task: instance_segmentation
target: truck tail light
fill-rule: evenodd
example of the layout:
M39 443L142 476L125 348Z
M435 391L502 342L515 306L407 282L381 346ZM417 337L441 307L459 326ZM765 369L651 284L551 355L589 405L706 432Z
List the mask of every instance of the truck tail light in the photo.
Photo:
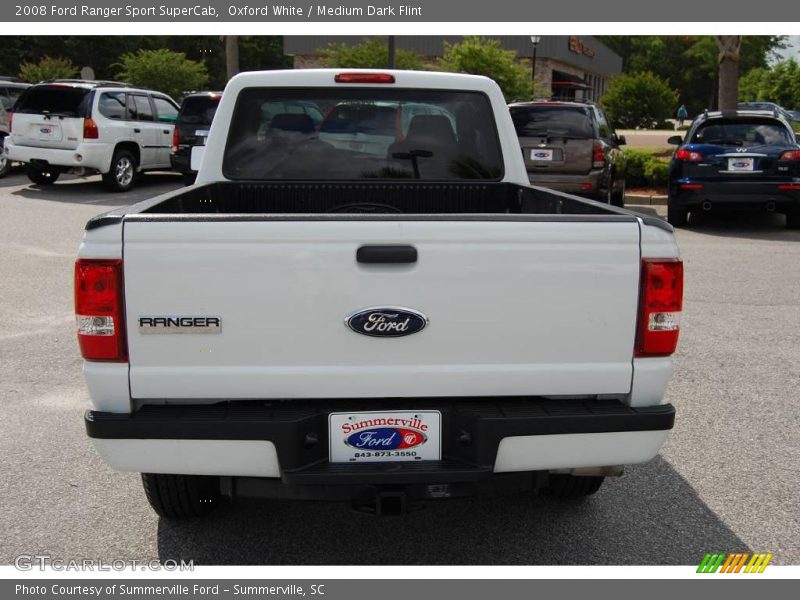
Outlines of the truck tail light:
M676 151L675 156L676 159L686 162L700 162L704 159L701 153L684 149L680 149Z
M642 262L640 300L636 343L634 355L638 357L669 356L676 350L679 334L679 326L683 294L683 268L682 261L676 258L662 259L645 258Z
M343 73L339 73L335 75L335 83L377 84L391 84L395 83L395 76L389 73L357 72L347 72Z
M800 161L800 150L792 150L790 151L786 151L781 154L779 160L782 161Z
M84 139L99 139L99 132L98 127L94 120L88 117L84 118L83 125L83 135Z
M173 130L171 152L176 155L179 150L180 137L178 125L176 124Z
M127 362L127 346L125 338L122 259L77 259L75 266L75 307L79 347L84 360Z
M593 147L593 168L604 168L606 163L604 149L601 143L595 143Z

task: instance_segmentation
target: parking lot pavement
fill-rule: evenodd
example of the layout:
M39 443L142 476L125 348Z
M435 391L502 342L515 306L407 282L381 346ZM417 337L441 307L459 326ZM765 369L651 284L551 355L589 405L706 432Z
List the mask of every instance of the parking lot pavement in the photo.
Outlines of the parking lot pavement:
M21 553L46 553L61 559L191 559L204 564L697 564L707 550L774 552L776 564L800 563L800 461L798 391L800 384L800 232L787 232L779 215L709 217L677 234L686 265L684 328L668 400L678 407L676 429L658 459L629 469L621 479L610 480L596 496L583 502L561 503L519 495L461 500L434 505L400 518L377 519L336 504L245 501L223 509L207 520L175 524L157 519L146 504L137 475L112 472L101 463L85 437L81 416L88 403L73 332L71 287L72 263L85 220L100 212L181 186L178 177L150 175L129 195L107 195L95 179L66 181L41 190L17 174L0 181L0 364L0 496L4 501L0 519L0 562L8 563ZM651 213L662 207L641 207Z

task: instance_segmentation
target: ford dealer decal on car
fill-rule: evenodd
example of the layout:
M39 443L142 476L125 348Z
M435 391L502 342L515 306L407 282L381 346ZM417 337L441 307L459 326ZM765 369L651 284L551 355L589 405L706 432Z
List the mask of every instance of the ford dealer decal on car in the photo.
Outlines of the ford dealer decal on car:
M441 416L439 411L410 411L408 412L381 412L335 413L329 416L330 461L335 462L440 460L440 444Z
M426 316L416 311L410 309L397 307L375 307L359 311L349 316L345 322L348 327L357 333L374 337L400 337L417 333L426 327L428 320Z

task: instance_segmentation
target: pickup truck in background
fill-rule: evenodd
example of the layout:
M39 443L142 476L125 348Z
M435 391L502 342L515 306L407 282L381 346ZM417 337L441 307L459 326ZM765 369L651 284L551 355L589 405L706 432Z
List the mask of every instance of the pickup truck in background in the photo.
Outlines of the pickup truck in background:
M193 149L196 185L93 218L87 225L75 269L77 329L92 406L85 416L86 429L101 457L115 470L141 472L146 495L159 516L178 518L204 515L225 497L334 498L380 514L403 511L413 501L461 496L489 489L524 487L557 497L585 496L598 490L606 475L620 475L623 465L646 462L656 456L674 423L674 407L663 402L679 333L683 272L671 226L662 220L530 185L512 121L500 88L487 77L408 71L299 70L243 73L229 81L205 146ZM385 144L372 143L388 112L407 104L414 110ZM333 141L312 116L338 110Z

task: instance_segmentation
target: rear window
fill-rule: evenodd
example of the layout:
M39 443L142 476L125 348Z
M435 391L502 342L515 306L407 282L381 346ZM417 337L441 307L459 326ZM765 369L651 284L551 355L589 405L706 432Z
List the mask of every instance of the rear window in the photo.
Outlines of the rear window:
M525 106L523 107L511 107L510 111L518 137L554 136L584 139L595 137L593 124L587 108L581 107L559 106Z
M197 96L195 97L189 97L184 100L181 107L179 117L179 122L185 124L211 125L212 121L220 102L220 96Z
M484 94L479 92L368 88L329 88L298 89L252 88L242 91L238 98L223 160L223 173L230 179L274 180L281 179L310 180L416 179L421 180L499 180L503 174L503 162L490 102ZM404 106L425 107L414 112L405 125ZM314 118L315 113L324 116L320 123Z
M48 114L69 117L82 117L86 115L89 93L88 89L59 85L48 85L44 86L35 86L27 89L20 98L14 112L25 114Z
M738 119L734 120L716 119L704 122L694 132L691 139L691 143L702 144L736 145L752 144L783 145L793 143L792 135L786 127L780 122L768 119Z

